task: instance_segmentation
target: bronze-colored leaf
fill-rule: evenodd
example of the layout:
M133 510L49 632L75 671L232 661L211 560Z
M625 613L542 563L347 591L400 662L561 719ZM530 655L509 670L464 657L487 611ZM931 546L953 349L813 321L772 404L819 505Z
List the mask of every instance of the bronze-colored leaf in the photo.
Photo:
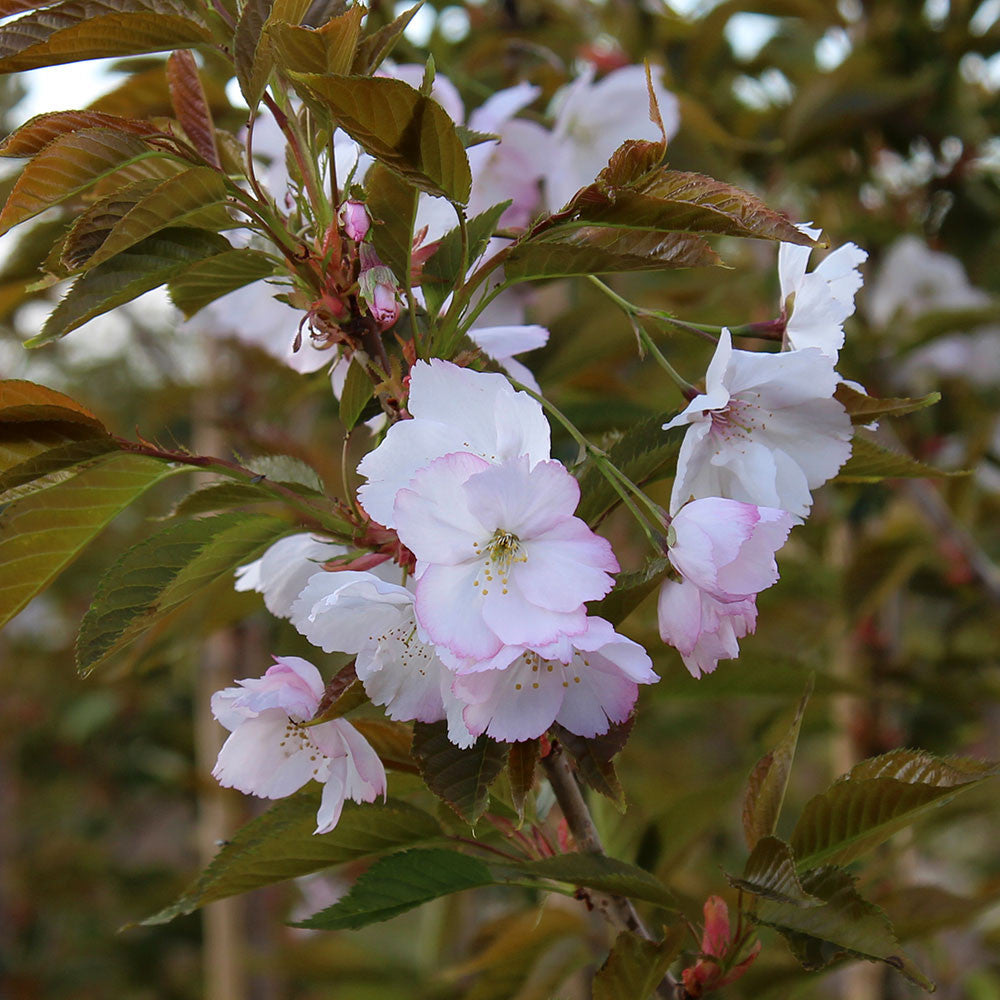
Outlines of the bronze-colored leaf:
M215 130L212 115L193 55L189 50L179 50L171 54L167 62L166 72L172 104L176 115L192 144L208 164L217 168L221 165L215 138Z
M19 128L0 143L0 156L8 157L29 158L35 156L51 142L64 134L97 127L144 136L157 134L157 128L148 122L95 111L82 110L76 111L71 110L37 115Z
M357 5L318 28L314 29L278 22L267 28L274 52L274 57L281 69L300 72L326 74L346 74L350 72L360 34L361 22L367 10L363 5Z

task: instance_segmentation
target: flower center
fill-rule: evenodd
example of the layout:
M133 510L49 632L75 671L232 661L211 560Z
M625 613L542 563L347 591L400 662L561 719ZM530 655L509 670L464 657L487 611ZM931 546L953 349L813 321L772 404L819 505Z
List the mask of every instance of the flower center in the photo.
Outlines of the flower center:
M506 575L509 571L511 565L515 560L520 550L520 539L514 534L508 531L498 529L488 543L487 550L489 560L493 562L499 570L501 574Z
M767 419L774 414L764 411L760 404L760 393L748 393L751 398L732 398L727 405L719 409L709 411L713 434L717 435L728 441L734 439L748 439L756 432L767 431Z

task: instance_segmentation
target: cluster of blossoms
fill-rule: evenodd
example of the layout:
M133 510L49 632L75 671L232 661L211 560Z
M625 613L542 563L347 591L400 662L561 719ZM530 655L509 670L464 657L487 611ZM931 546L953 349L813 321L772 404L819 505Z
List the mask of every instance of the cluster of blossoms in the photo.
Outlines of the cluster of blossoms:
M589 739L630 717L641 685L657 681L648 652L587 608L610 593L619 565L610 544L574 514L581 496L576 478L550 454L550 428L536 394L516 390L505 376L434 359L411 364L404 410L360 463L359 502L379 544L361 557L312 534L287 537L239 573L238 588L261 591L268 607L323 652L348 654L369 699L395 721L446 722L450 741L465 748L484 735L504 743L537 739L555 724ZM782 244L779 259L781 348L777 353L738 351L723 328L703 388L663 430L684 429L669 505L658 514L673 575L662 583L658 607L660 632L696 678L739 653L738 641L756 629L757 595L779 579L775 554L812 507L812 492L835 475L851 453L851 420L834 393L840 379L835 368L865 253L848 243L808 272L809 248ZM317 831L331 829L345 798L370 802L386 788L379 759L349 721L323 716L323 686L315 666L286 656L259 679L218 693L212 707L231 733L214 772L221 782L268 798L288 794L313 778L325 784ZM567 181L565 164L551 177L528 173L522 161L526 146L540 142L541 127L513 116L537 95L527 84L497 95L470 117L469 126L515 135L511 145L473 147L473 200L487 206L516 194L509 223L525 224L544 190L559 203L591 179L608 156L589 149L588 116L620 105L596 101L597 89L629 86L634 110L638 79L633 67L612 73L596 86L587 75L561 95L547 159L534 150L529 162L552 166L560 142L573 151L566 162L583 173ZM366 242L370 223L363 205L347 202L341 223L360 249L362 295L381 329L395 320L392 278ZM509 340L531 327L470 331L493 357L511 367ZM434 94L457 122L465 117L454 88L439 76ZM417 224L431 231L440 202L422 198ZM608 140L614 144L638 130L622 115ZM521 384L537 385L522 365L514 370ZM356 155L354 172L367 168Z

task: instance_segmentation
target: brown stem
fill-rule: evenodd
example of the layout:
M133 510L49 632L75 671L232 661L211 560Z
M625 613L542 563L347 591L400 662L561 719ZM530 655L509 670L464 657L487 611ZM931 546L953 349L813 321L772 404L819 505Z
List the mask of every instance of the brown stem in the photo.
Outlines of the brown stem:
M603 845L569 761L559 744L553 741L550 752L541 762L570 831L577 845L583 851L604 855ZM644 924L631 901L625 897L587 889L585 897L617 931L630 931L649 941L656 940ZM656 991L658 996L672 999L678 997L678 984L668 972Z

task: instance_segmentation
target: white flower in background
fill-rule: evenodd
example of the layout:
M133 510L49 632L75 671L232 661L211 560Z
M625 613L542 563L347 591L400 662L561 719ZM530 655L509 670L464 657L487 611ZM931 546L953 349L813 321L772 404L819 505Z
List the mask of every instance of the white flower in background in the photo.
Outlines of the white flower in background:
M342 545L307 533L299 533L281 539L269 547L259 559L236 569L236 591L257 591L263 595L265 606L275 617L290 618L292 606L309 579L316 573L319 565L348 552Z
M782 315L787 315L785 334L786 343L793 349L815 347L835 360L844 342L843 323L855 310L854 299L864 280L857 267L867 259L867 253L852 243L848 243L829 253L812 272L805 271L813 248L783 242L779 247L778 261ZM797 227L813 240L822 232L805 224Z
M681 575L718 600L726 601L741 600L773 585L779 576L774 554L783 544L797 519L786 511L715 497L692 501L681 508L671 521L673 541L668 549L668 558Z
M902 360L896 374L902 384L923 383L936 386L944 378L962 378L977 386L986 387L1000 384L1000 325L987 325L971 333L963 334L956 333L939 337L915 350Z
M511 743L539 737L556 722L577 735L589 738L605 733L611 725L626 721L638 696L638 685L658 681L644 647L616 633L609 623L599 618L589 618L584 633L532 651L518 647L504 649L495 660L508 662L500 669L478 670L456 676L455 693L468 704L463 717L472 733Z
M481 327L469 329L468 335L490 358L500 364L511 377L537 393L542 391L532 372L524 365L515 359L516 355L540 348L548 342L550 332L540 325L521 325L515 326Z
M898 313L913 317L929 312L974 308L988 304L990 295L971 285L961 262L951 255L931 250L921 239L911 234L896 240L882 259L876 275L866 291L865 309L871 324L885 328Z
M493 373L479 373L435 358L429 362L417 362L411 370L409 399L406 407L414 419L398 421L390 428L381 444L362 459L357 471L368 480L358 491L359 501L369 515L380 524L395 528L393 508L397 493L409 484L415 473L439 457L454 452L467 452L494 463L525 455L535 464L550 457L550 430L539 403L523 392L516 392L504 376Z
M527 82L495 93L470 115L468 125L473 131L496 135L500 139L474 145L467 150L473 178L473 184L467 214L474 216L496 204L511 199L513 203L505 211L498 222L501 227L525 228L541 203L540 183L548 155L550 133L538 123L513 117L534 101L542 91Z
M546 150L544 189L547 208L554 211L566 204L579 189L593 182L618 147L628 139L659 140L661 136L659 128L650 120L648 92L645 67L638 65L617 69L595 83L595 70L589 64L580 76L555 96L551 110L555 118L552 139ZM653 84L667 138L674 137L680 125L679 102L674 95L663 88L658 69L652 68Z
M401 721L435 722L447 718L450 741L467 748L475 741L463 722L462 711L466 706L451 693L455 675L440 661L433 646L421 638L414 614L414 594L405 587L389 583L368 572L340 571L313 574L291 611L292 623L310 642L327 652L339 651L356 655L355 670L373 704L384 707L389 718Z
M706 392L694 398L683 412L664 425L664 429L689 425L680 450L670 505L673 514L692 498L720 497L781 509L804 517L812 503L811 492L836 474L851 453L852 422L842 404L832 397L838 380L832 359L815 348L772 354L733 350L729 331L724 329L706 375Z
M470 453L450 453L421 469L395 498L395 524L400 540L416 555L416 618L434 644L447 647L456 657L483 660L493 657L506 645L541 646L586 631L585 602L603 597L611 589L618 564L608 542L573 515L579 500L579 484L557 461L542 461L532 466L527 454L495 465Z
M714 671L720 659L731 659L739 656L738 640L755 631L757 612L755 597L734 601L720 601L685 578L682 582L665 581L660 590L658 604L658 618L661 638L680 652L685 665L694 678Z
M275 664L260 678L244 679L212 696L212 713L231 733L220 752L212 773L221 785L264 798L274 799L288 796L313 779L324 785L315 833L327 833L337 825L346 798L358 802L372 802L380 795L385 796L386 780L383 764L362 735L344 718L313 725L305 725L314 717L325 689L317 668L299 657L275 658Z

